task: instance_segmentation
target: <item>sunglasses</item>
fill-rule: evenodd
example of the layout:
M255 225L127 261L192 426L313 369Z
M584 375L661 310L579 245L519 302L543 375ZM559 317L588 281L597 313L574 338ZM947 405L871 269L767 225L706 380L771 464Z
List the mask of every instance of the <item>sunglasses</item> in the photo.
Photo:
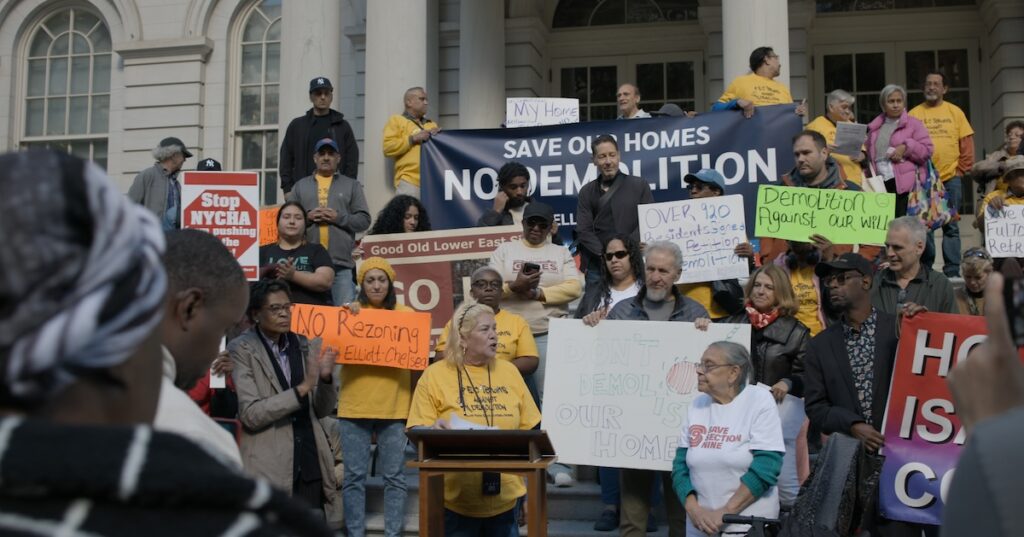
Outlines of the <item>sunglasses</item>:
M986 252L982 250L969 250L963 254L963 258L978 258L986 260L990 260L991 259L990 255Z
M824 283L829 286L832 282L836 282L839 286L845 285L848 280L863 276L857 271L848 271L844 272L831 274L824 278Z
M541 219L532 219L524 223L528 228L545 229L551 226L548 221Z
M606 261L611 261L613 258L618 259L623 259L629 255L628 251L622 250L614 252L608 252L604 254Z

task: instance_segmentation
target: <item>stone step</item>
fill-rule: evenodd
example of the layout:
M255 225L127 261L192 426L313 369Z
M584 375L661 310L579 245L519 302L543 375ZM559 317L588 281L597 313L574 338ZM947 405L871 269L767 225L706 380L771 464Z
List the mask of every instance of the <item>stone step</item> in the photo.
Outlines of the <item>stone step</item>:
M594 517L598 517L603 507L600 497L600 485L591 481L577 482L573 487L559 487L549 484L547 490L548 512L550 520ZM379 513L383 512L384 490L384 485L382 477L378 476L367 477L366 488L366 513ZM407 489L406 510L407 515L414 515L418 513L418 477L413 474L406 474Z
M618 531L606 532L598 532L593 529L594 520L562 519L549 519L548 528L548 533L550 537L617 536ZM382 513L367 514L366 528L368 536L384 536L384 519ZM418 535L418 516L406 516L403 535L411 536ZM646 533L650 537L668 537L668 526L661 524L656 532ZM525 526L520 528L520 535L524 537L528 535Z

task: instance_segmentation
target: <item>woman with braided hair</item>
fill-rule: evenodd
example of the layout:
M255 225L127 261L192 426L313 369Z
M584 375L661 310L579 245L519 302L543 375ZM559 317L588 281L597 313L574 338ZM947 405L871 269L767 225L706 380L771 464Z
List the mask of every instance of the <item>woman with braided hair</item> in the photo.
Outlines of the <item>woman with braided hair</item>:
M161 535L331 535L306 509L262 481L256 481L230 469L187 438L151 429L161 385L162 361L158 330L168 284L161 261L165 238L156 217L121 194L97 166L66 154L43 149L0 155L0 226L8 235L0 253L0 437L0 535L48 535L133 536L152 532L157 521Z

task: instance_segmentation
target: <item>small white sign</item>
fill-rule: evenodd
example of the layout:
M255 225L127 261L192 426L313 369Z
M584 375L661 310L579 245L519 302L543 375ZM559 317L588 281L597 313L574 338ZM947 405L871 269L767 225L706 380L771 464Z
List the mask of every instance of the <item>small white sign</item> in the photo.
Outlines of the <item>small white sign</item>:
M985 247L993 258L1024 257L1024 205L1005 205L1001 211L994 212L985 207L985 224L986 228L985 241Z
M690 402L698 395L696 366L708 345L716 341L732 341L749 349L751 325L713 324L705 331L698 331L693 323L644 321L601 321L596 327L587 327L581 320L551 319L550 324L544 396L543 429L547 431L560 462L608 467L670 471Z
M735 247L748 240L745 224L743 198L740 194L707 198L638 205L638 212L641 242L648 243L657 240L668 240L678 245L683 252L683 271L677 283L697 283L750 276L747 260L734 254Z
M552 125L575 123L579 123L579 99L563 98L531 98L517 97L506 99L506 117L505 126L509 128Z

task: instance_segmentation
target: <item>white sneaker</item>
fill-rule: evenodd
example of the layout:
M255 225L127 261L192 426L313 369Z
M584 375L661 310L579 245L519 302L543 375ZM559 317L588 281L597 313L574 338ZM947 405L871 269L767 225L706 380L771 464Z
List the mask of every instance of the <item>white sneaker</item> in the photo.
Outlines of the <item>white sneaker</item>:
M575 481L569 472L560 472L555 474L554 475L554 482L556 486L561 487L570 487L574 485Z

